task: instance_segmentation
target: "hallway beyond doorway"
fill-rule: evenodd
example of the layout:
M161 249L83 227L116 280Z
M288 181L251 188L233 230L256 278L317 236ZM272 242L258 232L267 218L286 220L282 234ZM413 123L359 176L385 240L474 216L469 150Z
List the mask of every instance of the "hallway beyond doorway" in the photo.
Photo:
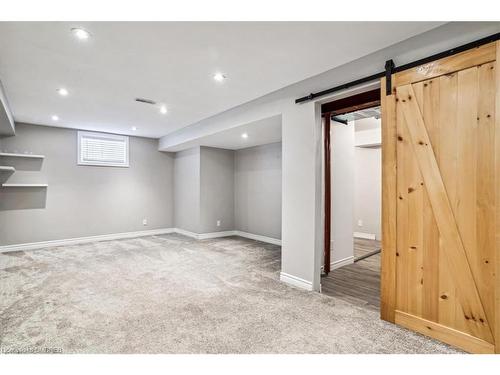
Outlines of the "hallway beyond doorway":
M327 295L336 297L362 307L368 308L372 310L379 311L380 305L380 253L357 262L334 270L322 279L322 293ZM355 258L359 257L372 252L380 248L380 241L354 238L354 254Z

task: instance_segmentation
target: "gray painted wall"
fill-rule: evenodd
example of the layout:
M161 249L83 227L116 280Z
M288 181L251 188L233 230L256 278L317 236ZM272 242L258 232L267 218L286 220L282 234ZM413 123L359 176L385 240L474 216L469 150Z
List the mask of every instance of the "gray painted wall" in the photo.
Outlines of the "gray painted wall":
M174 182L175 210L174 208L175 227L197 233L206 233L235 230L281 239L281 142L234 151L209 147L195 147L175 154ZM219 219L221 226L216 226Z
M355 147L354 156L354 173L355 177L354 192L354 231L363 233L376 234L376 239L381 240L381 148L365 148ZM362 220L362 226L358 226L358 220Z
M197 146L190 149L175 153L174 180L174 221L175 227L181 229L196 233L207 233L230 230L234 230L234 151L208 147ZM218 219L222 225L217 226Z
M2 139L2 150L14 152L31 152L45 155L43 162L27 162L20 159L12 159L2 158L2 163L15 165L18 169L8 182L45 182L49 184L48 189L30 188L0 188L0 244L4 245L117 233L173 227L173 155L157 151L157 139L130 137L130 168L87 166L77 166L77 130L22 124L16 124L16 136ZM148 226L143 226L142 221L145 217L148 221Z
M23 124L17 124L17 136L1 139L1 151L41 154L45 155L44 161L13 158L2 158L1 163L15 166L17 170L8 182L31 183L49 183L49 188L0 188L0 245L5 245L155 229L176 227L197 233L205 233L238 229L257 234L279 238L281 223L281 151L280 144L259 147L240 151L239 178L235 177L235 151L206 147L199 147L172 154L157 151L157 142L153 139L130 137L130 168L87 166L77 166L77 130ZM251 204L246 206L244 216L262 217L260 226L246 225L239 227L235 225L235 184L239 185L240 191L253 192ZM259 191L247 172L261 180ZM141 222L144 218L149 222L145 227ZM221 226L217 227L217 220L221 220ZM263 229L262 222L268 227Z
M193 232L198 233L200 228L200 146L194 148L175 153L174 162L174 223L175 227Z
M234 151L209 147L201 147L200 161L201 165L200 208L200 222L199 233L206 233L231 230L234 230ZM216 226L219 219L221 226Z
M281 198L282 160L281 142L238 150L235 154L234 188L235 194L234 200L235 208L235 228L240 231L281 239Z

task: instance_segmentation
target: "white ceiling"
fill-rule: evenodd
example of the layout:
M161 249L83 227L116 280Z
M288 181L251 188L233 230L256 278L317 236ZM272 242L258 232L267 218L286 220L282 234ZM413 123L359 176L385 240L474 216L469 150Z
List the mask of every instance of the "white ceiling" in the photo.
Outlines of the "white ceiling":
M160 150L175 152L190 148L196 146L206 146L234 150L272 143L280 142L282 137L282 127L281 115L277 115L225 130L206 136L202 137L167 148ZM247 134L247 138L242 137L243 134Z
M0 76L16 121L153 137L158 137L283 87L325 71L440 25L436 22L270 22L264 23L246 22L46 22L0 22ZM162 116L155 107L134 102L135 97L149 98L167 105L169 113ZM77 25L92 32L92 38L85 42L75 40L69 30ZM227 74L228 78L223 84L216 83L211 76L217 71ZM63 98L55 93L58 86L69 89L69 95ZM50 119L56 113L60 119L56 124ZM134 126L138 128L134 133L130 128Z

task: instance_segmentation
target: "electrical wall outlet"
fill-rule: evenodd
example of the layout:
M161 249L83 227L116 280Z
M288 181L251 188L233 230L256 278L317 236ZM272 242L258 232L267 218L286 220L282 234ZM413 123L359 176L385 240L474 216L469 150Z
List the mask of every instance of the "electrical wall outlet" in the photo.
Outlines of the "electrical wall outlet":
M147 220L145 217L142 222L144 226L147 226L148 222L147 224Z
M358 226L361 227L363 226L363 221L360 219L358 219Z
M221 220L217 220L216 224L219 228L221 225Z

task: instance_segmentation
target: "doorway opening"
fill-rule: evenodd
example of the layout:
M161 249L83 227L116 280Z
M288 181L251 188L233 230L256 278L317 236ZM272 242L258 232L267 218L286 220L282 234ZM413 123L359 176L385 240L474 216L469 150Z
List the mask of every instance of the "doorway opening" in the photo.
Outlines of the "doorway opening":
M380 267L381 237L381 131L380 90L376 89L322 105L324 132L324 198L325 226L324 257L321 284L324 293L376 311L380 310Z

